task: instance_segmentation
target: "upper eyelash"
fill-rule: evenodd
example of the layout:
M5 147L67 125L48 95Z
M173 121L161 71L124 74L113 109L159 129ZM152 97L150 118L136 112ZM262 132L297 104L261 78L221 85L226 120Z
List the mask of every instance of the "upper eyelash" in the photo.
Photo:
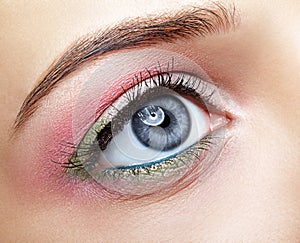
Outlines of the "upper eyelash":
M191 75L188 80L184 79L186 73L181 73L176 80L171 80L174 73L173 67L170 71L168 70L169 64L166 71L163 72L160 67L159 70L161 71L155 71L153 75L150 71L146 69L149 76L146 79L142 77L142 72L133 79L132 92L130 92L132 96L126 94L128 101L135 100L139 93L138 92L143 82L149 88L149 81L153 84L158 87L166 87L171 89L175 91L180 91L184 93L185 92L189 94L194 91L198 89L201 84L203 88L199 91L194 93L195 95L205 99L207 101L209 101L214 91L204 97L203 96L207 90L207 85L205 85L205 82L198 78L191 81L192 77ZM164 77L167 76L167 79Z
M120 118L120 123L125 123L123 122L131 116L125 112L132 109L126 109L126 107L132 108L131 105L133 103L137 103L139 100L142 84L149 88L151 86L160 87L164 87L179 93L182 95L190 95L201 104L203 109L207 110L206 104L205 102L209 103L210 100L213 95L214 91L213 89L211 93L207 94L207 86L205 82L198 78L193 80L192 79L191 75L187 81L185 78L187 74L181 73L174 81L172 78L174 73L170 72L164 72L154 75L149 72L149 77L145 80L137 81L137 85L134 86L129 90L125 93L128 103L124 109L123 109L121 114L119 109L111 104L110 107L116 110L118 115ZM201 84L201 90L197 90ZM153 90L153 88L149 90Z

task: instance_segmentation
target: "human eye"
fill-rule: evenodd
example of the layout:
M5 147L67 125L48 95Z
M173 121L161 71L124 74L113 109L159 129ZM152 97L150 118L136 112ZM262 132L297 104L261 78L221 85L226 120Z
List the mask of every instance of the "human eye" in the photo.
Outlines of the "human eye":
M217 87L201 72L201 75L176 68L177 60L173 58L164 64L159 63L150 70L146 68L132 77L129 87L120 86L122 91L119 96L114 99L108 107L101 112L95 121L89 128L77 145L70 143L64 144L75 148L66 162L59 162L66 170L66 174L73 178L80 178L84 180L93 180L110 193L126 196L140 196L149 195L176 187L180 188L190 183L197 177L204 178L218 161L218 155L223 147L226 135L226 127L230 120L223 106L221 96ZM73 116L78 117L82 113L78 109Z

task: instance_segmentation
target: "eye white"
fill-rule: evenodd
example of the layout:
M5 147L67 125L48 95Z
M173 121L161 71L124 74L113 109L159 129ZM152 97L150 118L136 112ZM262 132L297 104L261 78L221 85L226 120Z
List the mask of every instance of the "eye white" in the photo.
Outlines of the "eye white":
M196 105L187 99L179 95L173 95L184 104L190 117L190 129L189 134L184 142L178 146L168 151L159 151L149 147L147 147L138 140L133 131L130 121L125 125L122 131L115 135L105 150L100 153L99 161L105 161L106 166L114 167L123 166L131 166L149 163L164 160L169 157L171 157L185 150L199 141L210 132L210 118L206 111Z

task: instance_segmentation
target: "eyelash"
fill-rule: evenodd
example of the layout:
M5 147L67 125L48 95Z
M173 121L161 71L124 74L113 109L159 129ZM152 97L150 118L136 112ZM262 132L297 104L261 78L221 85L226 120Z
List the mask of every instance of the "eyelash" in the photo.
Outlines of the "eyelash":
M215 90L208 91L207 82L203 81L199 78L191 79L191 76L185 73L181 73L174 81L173 75L175 72L169 71L161 72L160 67L157 71L151 72L147 70L148 76L146 80L141 73L136 75L132 82L131 88L127 90L123 89L123 95L125 94L128 104L122 110L122 114L121 116L120 111L111 104L110 107L115 109L120 119L119 122L123 123L129 119L128 114L126 117L126 108L130 110L131 106L141 97L142 81L149 88L150 92L155 90L155 88L162 87L175 91L181 95L191 97L200 104L205 111L208 112L206 105L209 105L213 107L211 100L214 94ZM199 154L200 151L208 151L215 142L214 140L219 138L219 137L215 130L201 139L198 143L193 145L177 154L171 156L161 161L157 161L146 164L118 167L108 171L113 178L117 178L122 173L126 173L136 177L140 174L154 174L166 164L175 163L174 160L177 159L177 164L181 163L182 165L177 165L178 169L181 166L189 166L190 170L186 173L185 177L189 176L189 173L193 173L194 169L190 168L191 167L196 168L201 166ZM89 162L82 163L83 157L88 156L88 160L92 162L93 151L94 151L91 144L84 144L82 140L77 146L71 142L61 142L62 150L61 156L66 158L64 162L51 161L66 169L66 175L67 175L74 179L79 178L83 180L92 179L91 175L85 169ZM190 165L186 165L184 161L186 157L190 158L194 162L195 159L199 160L199 163L192 163ZM111 132L111 128L107 127L108 131ZM110 134L109 140L112 138L112 134ZM197 89L201 87L200 91ZM104 127L101 131L105 129Z

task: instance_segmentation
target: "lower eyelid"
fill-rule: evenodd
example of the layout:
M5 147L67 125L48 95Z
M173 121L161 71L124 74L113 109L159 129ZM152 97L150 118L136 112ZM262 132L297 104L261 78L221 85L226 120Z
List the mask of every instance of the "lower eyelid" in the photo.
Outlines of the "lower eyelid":
M204 183L208 176L210 176L216 169L220 160L218 157L222 151L228 139L225 135L227 128L223 128L214 132L207 141L213 144L221 144L223 145L213 150L215 151L204 150L201 152L205 153L214 153L215 158L211 158L211 161L202 160L203 163L199 163L199 158L192 161L191 162L184 175L180 180L174 182L171 187L168 187L161 190L155 191L155 193L151 193L143 195L135 195L121 194L117 192L108 190L107 188L103 187L91 178L88 180L84 179L84 181L76 176L75 178L70 174L63 178L59 184L64 186L67 191L71 190L77 194L83 194L79 197L86 198L90 198L93 194L98 200L110 202L111 200L122 203L125 201L146 200L147 203L151 203L166 198L179 192L183 189L192 185L196 183ZM209 146L207 142L202 142L204 147Z

